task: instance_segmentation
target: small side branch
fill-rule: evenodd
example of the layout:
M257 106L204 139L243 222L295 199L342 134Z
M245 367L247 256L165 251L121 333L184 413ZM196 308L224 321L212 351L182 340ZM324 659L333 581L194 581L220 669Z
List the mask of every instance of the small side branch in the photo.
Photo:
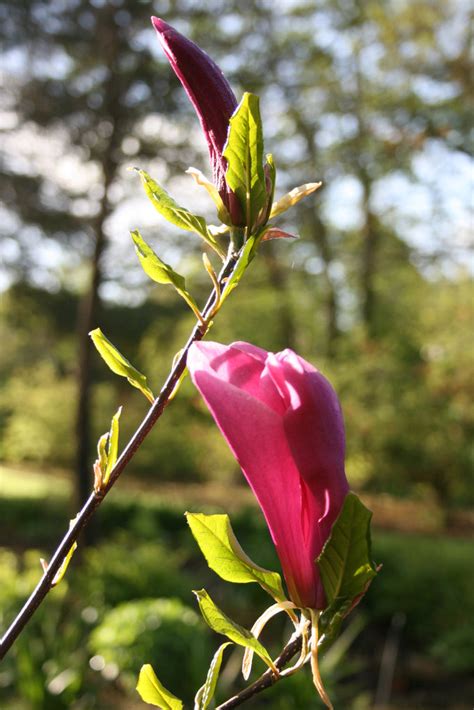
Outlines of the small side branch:
M237 707L245 702L255 695L272 686L282 678L282 676L277 676L269 669L264 673L252 684L234 696L217 707L216 710L227 710ZM280 655L275 661L275 666L281 671L294 655L301 651L302 643L302 636L296 638L291 640L285 647Z
M69 551L105 497L134 456L170 401L175 388L185 369L188 351L192 344L202 339L207 331L197 322L178 358L174 363L160 393L116 462L106 486L99 494L93 492L88 499L72 525L61 541L36 587L0 641L0 660L2 660L16 639L27 624L52 587L53 581ZM238 259L238 254L233 253L227 259L219 275L218 280L220 289L232 273ZM202 313L204 323L213 310L220 293L214 288L207 301Z

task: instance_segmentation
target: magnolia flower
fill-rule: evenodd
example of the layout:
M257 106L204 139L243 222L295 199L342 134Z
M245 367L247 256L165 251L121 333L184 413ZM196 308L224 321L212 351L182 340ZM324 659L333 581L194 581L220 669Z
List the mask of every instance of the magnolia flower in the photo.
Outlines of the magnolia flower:
M228 82L220 69L212 59L199 47L161 19L152 16L152 23L158 35L159 40L172 68L177 76L191 101L200 121L207 142L213 175L213 181L235 225L239 225L241 221L241 209L236 196L226 184L225 177L227 163L222 154L227 139L229 120L237 106L237 101Z
M344 466L345 438L342 414L337 397L331 385L318 370L290 350L274 354L247 343L238 342L228 346L209 342L192 344L187 362L192 379L205 401L238 462L262 509L280 560L291 600L299 607L322 610L325 606L325 597L316 560L328 538L348 492Z

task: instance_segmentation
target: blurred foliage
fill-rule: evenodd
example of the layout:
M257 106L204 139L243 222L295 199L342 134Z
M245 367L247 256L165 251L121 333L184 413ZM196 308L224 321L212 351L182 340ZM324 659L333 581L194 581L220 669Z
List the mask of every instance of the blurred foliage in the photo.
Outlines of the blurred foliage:
M402 634L402 644L410 648L412 652L420 651L459 671L467 670L470 662L472 668L472 640L462 632L466 619L474 615L474 564L472 558L472 545L470 541L445 538L431 538L407 536L401 537L377 534L374 538L374 558L383 562L383 572L377 579L377 583L367 594L364 605L371 619L385 624L394 615L401 612L406 619ZM444 649L446 656L441 656Z
M160 670L160 676L166 687L175 688L187 703L191 702L197 689L201 685L212 655L209 634L199 614L178 600L158 598L127 602L119 605L105 615L101 622L91 635L89 643L91 649L97 654L116 664L123 680L131 691L135 687L139 671L144 662L150 663L153 667ZM184 663L186 671L186 683L183 689L183 675Z
M472 397L472 353L474 344L467 325L472 318L471 284L467 276L427 282L414 268L407 265L390 271L387 281L383 323L390 323L390 329L375 340L368 340L357 325L340 337L338 356L329 358L322 352L316 363L335 385L342 403L347 428L348 474L355 487L401 495L437 495L442 503L467 505L473 502L472 451L473 416L469 403ZM1 454L6 462L30 462L43 465L71 466L74 454L73 424L70 403L74 396L74 373L67 355L74 334L55 330L55 311L48 306L55 297L50 294L47 307L38 318L39 298L31 319L22 308L33 297L28 286L18 286L3 298L2 308L11 324L16 320L18 343L14 349L12 343L0 357L2 370L8 381L0 396ZM236 465L190 383L186 380L180 393L136 457L129 471L154 480L240 480ZM167 322L160 322L160 300L156 301L157 321L151 321L149 303L134 309L111 305L104 313L104 331L113 334L113 322L122 321L115 341L148 375L151 386L156 389L192 323L186 318L166 333ZM265 264L259 264L249 276L249 283L228 303L227 319L217 322L211 336L225 342L239 337L273 350L286 346L281 330L280 306L265 281ZM146 410L146 403L97 360L94 428L98 435L107 430L109 413L119 404L125 405L121 425L121 442L127 441ZM305 303L304 275L292 273L291 302L296 350L312 361L314 330L308 322L309 303ZM123 324L137 320L144 322L150 320L141 337L133 330L129 335ZM54 348L43 349L47 332L54 334ZM389 293L395 288L399 296L394 300ZM23 319L15 320L17 306ZM300 301L301 309L292 303Z
M466 326L472 315L472 291L468 277L453 283L444 279L436 283L423 283L419 278L416 289L405 289L393 305L387 307L387 318L393 329L382 339L372 343L356 337L349 345L346 357L352 367L344 368L344 358L339 367L327 363L342 400L347 429L349 476L354 462L354 483L400 495L435 493L443 504L455 503L468 505L473 503L473 465L471 445L474 421L469 404L473 392L472 365L473 339ZM395 311L401 311L398 319Z
M133 684L142 661L152 662L169 688L189 699L205 676L206 668L219 641L200 621L190 587L208 587L231 616L250 626L266 599L256 585L229 585L217 579L206 566L180 512L158 505L135 505L137 519L148 518L148 523L141 531L130 516L132 508L110 502L115 518L102 521L101 542L96 547L78 551L64 580L50 595L2 665L0 676L0 706L25 710L131 707L135 699ZM468 687L469 672L474 662L474 651L466 620L474 614L472 549L469 540L419 537L378 533L375 538L374 558L384 566L360 610L350 620L336 646L323 659L323 673L335 703L352 709L372 707L382 651L394 614L403 616L393 701L397 707L397 688L423 685L415 666L421 659L435 681L425 688L425 698L418 707L435 707L433 699L461 697ZM2 548L0 556L0 624L5 625L38 579L40 551L30 550L20 555ZM276 565L274 552L262 519L252 511L232 515L236 534L258 563ZM320 707L305 671L261 697L262 708ZM239 651L228 657L219 692L222 700L243 683L237 679ZM275 653L290 631L279 618L265 638ZM129 526L132 533L114 532L120 525ZM16 544L23 539L18 532ZM186 675L181 671L186 661Z

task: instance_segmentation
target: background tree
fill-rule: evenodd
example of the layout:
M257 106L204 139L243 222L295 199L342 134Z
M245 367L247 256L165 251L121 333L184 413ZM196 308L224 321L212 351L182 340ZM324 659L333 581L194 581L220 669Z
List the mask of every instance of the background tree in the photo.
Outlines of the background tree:
M81 292L77 321L78 355L77 375L78 385L76 422L77 450L77 490L80 501L87 497L90 487L92 350L88 334L100 319L100 302L105 280L112 272L106 250L113 231L108 226L130 188L131 179L124 187L123 170L138 152L142 161L154 157L162 144L161 156L172 166L178 155L184 135L174 135L174 159L168 152L169 142L163 132L148 130L143 120L159 112L162 116L173 106L169 73L156 65L149 47L139 37L149 29L149 8L140 3L74 2L66 13L60 4L37 1L32 3L5 3L2 31L11 59L12 83L4 87L14 118L9 138L27 154L22 163L8 155L4 168L8 177L4 195L10 218L7 229L15 224L15 243L20 252L10 265L14 272L35 283L43 279L47 288L57 285L58 275L38 274L31 244L32 232L43 247L59 254L59 265L64 271L62 285ZM60 175L51 171L52 163L26 146L36 140L43 144L37 153L66 152L69 156ZM117 269L121 275L126 274L125 263Z
M371 369L385 362L385 371L418 391L420 374L428 372L429 349L420 337L421 314L451 284L465 292L459 266L464 260L468 215L460 180L468 172L467 113L461 98L466 87L466 7L451 1L435 7L421 0L413 5L326 1L315 9L312 3L294 3L285 11L261 2L248 3L243 13L237 3L210 3L204 9L183 0L167 10L166 17L208 49L220 63L238 94L245 88L261 94L268 149L276 154L280 190L312 179L323 179L324 188L298 210L300 242L269 244L251 295L238 294L230 326L218 325L215 338L259 337L265 347L278 349L290 343L327 367L346 389L359 393L353 406L364 415L349 423L355 466L365 484L385 486L398 466L390 432L397 431L399 442L409 437L391 406L394 393ZM195 118L160 55L149 21L150 8L141 3L75 2L66 14L60 4L37 2L3 4L8 81L3 88L8 109L4 131L4 256L11 280L26 281L39 290L35 313L45 292L73 305L80 295L81 333L78 470L82 497L89 486L93 443L105 424L96 421L90 438L90 374L88 329L110 321L113 340L160 372L165 366L156 361L157 341L164 361L173 354L184 325L173 324L173 316L182 312L167 294L146 290L125 233L144 203L135 180L125 167L136 162L172 186L185 184L177 174L191 164L201 164L204 149ZM174 261L184 258L199 291L203 284L191 256L182 257L190 241L168 231L144 210L145 229L160 240L160 253ZM23 430L12 399L5 395L4 426L7 457L21 448L17 433ZM70 383L73 340L71 334L54 369L41 369L46 393L58 375ZM97 402L114 395L100 364L96 364ZM18 324L21 288L17 285L8 298L11 319ZM421 437L408 446L412 462L422 460L429 448ZM365 392L345 377L347 359L361 366L350 371L368 384ZM192 453L182 461L178 444L173 451L185 472L200 469ZM13 345L5 355L4 373L11 376L15 358ZM429 455L426 464L436 482L445 478ZM417 464L405 481L428 479ZM203 208L201 194L190 189L189 202ZM405 411L420 422L413 398ZM426 407L426 429L435 428L430 407ZM424 395L430 397L431 378L421 380ZM458 455L451 452L453 466L461 476ZM33 359L23 347L24 366ZM124 306L112 308L110 299L119 299ZM386 423L376 452L381 420ZM153 457L143 453L143 470ZM36 296L26 290L24 305ZM125 307L134 315L121 320ZM459 426L466 431L463 408ZM132 310L145 298L149 305ZM159 324L150 325L153 311Z

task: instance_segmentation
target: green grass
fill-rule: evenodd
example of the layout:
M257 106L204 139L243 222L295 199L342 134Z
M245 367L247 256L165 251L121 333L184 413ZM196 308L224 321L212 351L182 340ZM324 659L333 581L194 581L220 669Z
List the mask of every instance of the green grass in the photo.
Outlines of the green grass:
M71 492L71 481L61 475L53 474L48 475L44 473L23 468L12 467L0 465L0 497L6 499L16 498L35 499L44 499L52 497L65 499Z
M36 707L50 707L48 696L44 695L44 668L60 668L64 658L69 658L83 689L99 694L109 687L88 669L92 628L81 622L81 609L96 609L96 625L112 624L111 612L119 605L132 617L140 600L174 596L190 607L194 604L190 589L205 586L232 617L249 627L265 602L257 585L227 585L208 570L187 527L183 513L189 489L170 502L155 489L152 493L132 489L125 480L100 508L97 518L97 545L77 552L64 581L47 601L20 649L22 662L30 664L28 673L11 662L12 682L8 691L8 702L15 703L13 687L25 679L23 693L36 691L42 696ZM375 687L381 654L394 614L403 614L405 622L401 635L397 670L398 686L408 688L412 683L432 694L413 704L400 699L400 707L435 707L430 699L447 688L466 688L468 670L474 665L474 645L467 620L474 617L474 566L471 540L443 535L420 535L374 530L373 557L384 566L356 613L363 626L342 663L350 684L354 682L364 694ZM70 484L64 475L39 473L3 467L0 471L0 545L27 552L14 555L6 548L0 567L2 610L10 619L40 575L38 549L48 556L73 514ZM278 569L278 562L262 517L254 507L241 507L230 515L238 538L246 552L265 568ZM304 707L310 707L305 694L309 685L299 678L300 689L288 682L288 694L279 690L276 697L289 704L297 696ZM436 681L413 676L409 661L420 657L432 670ZM334 686L341 694L339 705L349 707L344 696L345 686L338 681ZM62 619L62 638L56 634L57 619ZM200 502L195 499L192 509L200 509ZM37 648L37 657L31 657L31 648ZM204 509L216 511L214 503Z

